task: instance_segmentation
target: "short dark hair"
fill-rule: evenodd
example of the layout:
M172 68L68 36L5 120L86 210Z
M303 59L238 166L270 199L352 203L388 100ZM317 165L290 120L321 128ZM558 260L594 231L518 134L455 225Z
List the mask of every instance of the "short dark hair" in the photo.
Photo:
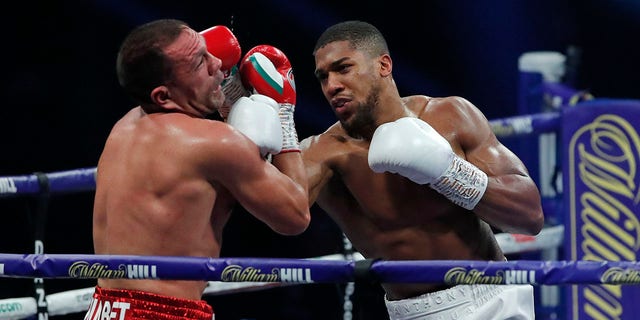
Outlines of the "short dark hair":
M142 104L151 104L150 92L156 87L170 81L172 64L163 51L166 47L174 42L185 28L189 27L185 22L174 19L160 19L143 24L137 27L129 33L121 45L117 58L116 69L119 83L130 96Z
M388 54L389 50L385 39L381 32L372 24L362 21L352 20L338 23L331 26L323 32L317 41L312 54L315 55L317 50L332 42L341 41L348 41L354 49L362 50L373 56L378 56L384 54Z

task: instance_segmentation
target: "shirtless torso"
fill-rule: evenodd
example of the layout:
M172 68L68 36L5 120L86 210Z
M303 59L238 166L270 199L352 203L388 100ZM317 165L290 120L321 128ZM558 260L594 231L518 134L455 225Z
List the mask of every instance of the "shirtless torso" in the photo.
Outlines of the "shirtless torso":
M262 146L243 133L249 127L263 135L264 141L280 141L284 139L281 131L265 129L280 126L280 118L271 105L243 99L234 103L234 107L252 111L239 115L245 127L207 118L225 108L223 61L208 51L209 47L225 46L235 43L216 39L206 43L204 37L182 21L173 19L158 19L136 27L124 40L118 55L116 68L120 85L140 104L127 112L112 128L98 161L93 213L93 241L95 254L114 255L220 257L223 229L236 202L275 232L285 235L294 235L303 232L310 222L306 176L300 153L270 149L272 160L267 162L261 153ZM94 299L85 318L94 319L107 317L125 319L178 317L182 319L212 319L212 309L201 297L207 282L164 279L136 279L102 278L97 281ZM125 306L118 315L110 310L110 306L117 302ZM223 37L235 38L221 26ZM217 48L223 51L231 48Z
M227 220L233 202L228 192L221 188L217 189L201 175L206 169L206 163L196 163L202 159L192 155L212 142L194 138L192 130L203 130L209 121L202 119L197 120L181 113L144 115L140 109L133 109L113 129L100 160L97 180L99 181L95 202L94 229L95 248L97 253L157 255L219 256L222 228ZM130 281L129 280L99 280L100 286L156 292L191 299L199 299L206 282L166 281L161 282L145 280ZM191 125L202 121L202 128ZM189 146L189 148L175 148L178 146ZM185 144L191 138L193 143Z
M357 250L366 257L393 260L503 260L504 256L496 241L490 226L477 215L451 202L426 185L419 185L399 175L374 173L369 167L367 161L370 140L351 138L338 122L321 134L303 140L305 162L309 176L310 198L316 198L316 203L333 218L352 242ZM424 96L403 97L404 105L410 114L427 122L449 141L457 154L467 158L478 156L484 157L489 172L527 172L514 155L496 140L483 125L467 126L461 119L472 122L478 117L483 117L476 109L455 98L432 98ZM388 284L382 284L390 299L399 299L441 289L443 285L421 284ZM461 151L472 146L480 155L468 150L466 155ZM488 154L495 158L486 158Z
M297 234L306 229L309 219L304 189L259 156L256 146L239 132L224 122L196 118L180 113L145 114L140 108L134 108L114 126L98 164L96 193L94 205L94 245L96 254L109 254L219 257L223 228L229 218L230 212L236 200L275 231L282 234ZM99 279L98 284L105 288L133 289L188 299L199 299L206 285L206 281L171 281ZM276 157L301 157L298 153L280 155ZM282 196L266 194L261 190L270 190ZM279 159L282 169L289 160Z

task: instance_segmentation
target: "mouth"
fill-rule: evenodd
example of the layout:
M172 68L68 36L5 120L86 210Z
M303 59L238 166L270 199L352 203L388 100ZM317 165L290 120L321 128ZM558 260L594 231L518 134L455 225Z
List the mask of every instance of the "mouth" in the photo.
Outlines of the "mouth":
M345 98L335 98L331 100L331 105L333 109L337 112L342 112L349 106L350 102L350 100Z

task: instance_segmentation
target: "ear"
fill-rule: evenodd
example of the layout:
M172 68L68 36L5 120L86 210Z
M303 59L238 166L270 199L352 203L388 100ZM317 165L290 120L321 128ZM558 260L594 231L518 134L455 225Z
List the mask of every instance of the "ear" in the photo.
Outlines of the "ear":
M150 97L153 103L161 107L166 107L170 100L170 95L168 87L162 85L153 89L150 94Z
M380 73L382 77L385 77L391 75L392 71L392 60L389 54L383 54L377 59L379 59L380 67Z

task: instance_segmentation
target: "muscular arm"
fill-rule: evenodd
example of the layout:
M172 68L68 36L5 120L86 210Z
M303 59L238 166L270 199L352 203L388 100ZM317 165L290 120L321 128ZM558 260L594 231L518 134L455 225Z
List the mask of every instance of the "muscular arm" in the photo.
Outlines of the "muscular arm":
M238 131L234 130L228 126L217 133L226 135L225 139L215 138L218 145L210 150L211 156L219 158L215 167L210 168L213 178L227 188L244 208L280 234L293 235L303 232L308 226L310 222L310 213L307 198L307 184L300 154L295 152L275 156L273 165L260 157L257 146Z
M311 136L301 141L300 146L302 153L302 157L306 171L308 186L308 205L311 206L315 203L321 191L333 174L330 169L322 159L318 153L322 152L322 148L319 147L321 136Z
M505 232L528 234L537 234L542 228L544 221L540 196L538 189L521 160L511 151L499 142L492 131L487 120L481 112L466 99L457 98L450 98L430 109L430 114L437 113L452 116L446 121L438 120L438 123L446 123L438 128L452 144L457 153L462 152L467 161L473 164L486 173L489 179L487 188L481 200L472 211L489 224ZM450 110L437 111L438 108L446 108ZM456 132L447 137L447 132Z
M287 152L274 155L272 158L272 164L281 172L287 176L291 179L302 188L304 189L305 194L307 193L308 185L305 169L303 164L302 157L300 152Z

